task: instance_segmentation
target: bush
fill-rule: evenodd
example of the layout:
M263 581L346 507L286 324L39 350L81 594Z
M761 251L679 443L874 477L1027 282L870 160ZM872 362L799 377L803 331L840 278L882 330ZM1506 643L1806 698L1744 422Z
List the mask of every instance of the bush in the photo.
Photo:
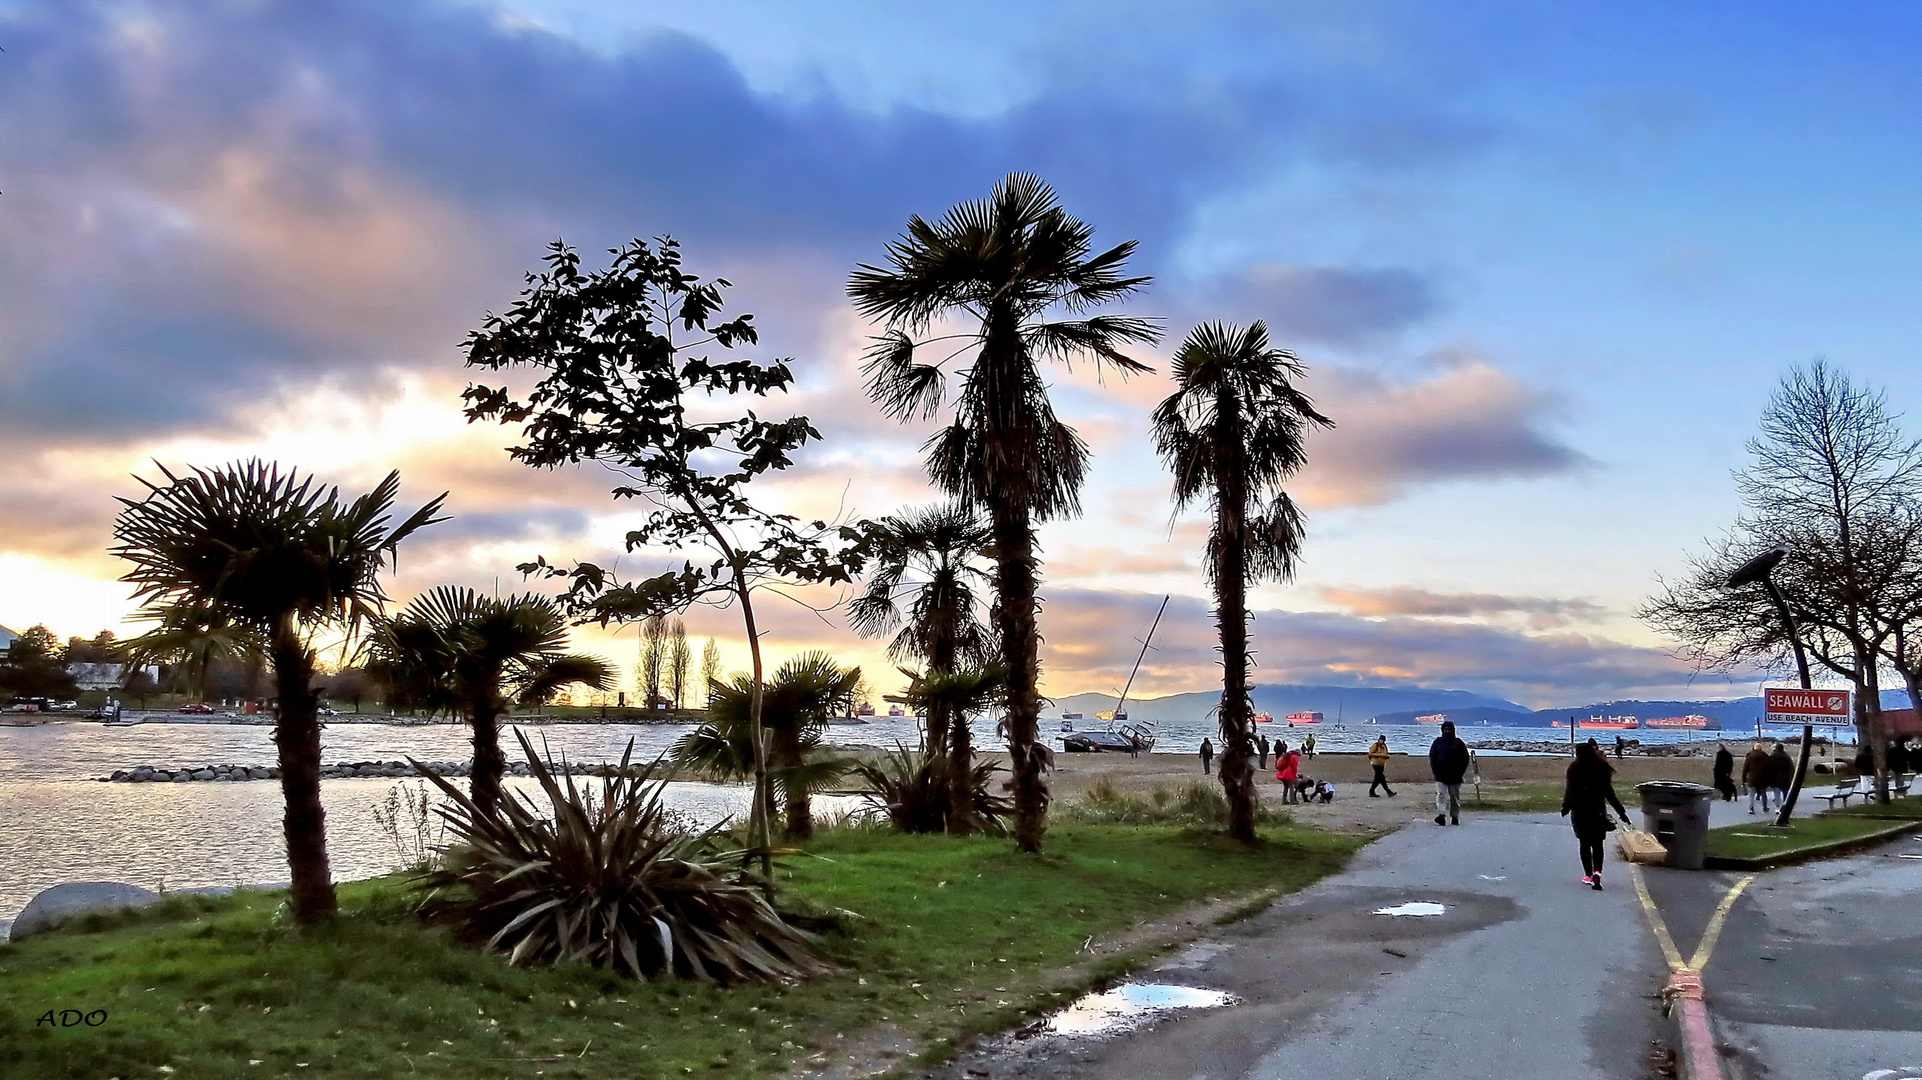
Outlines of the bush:
M873 813L888 820L897 830L910 833L938 833L947 831L949 761L898 747L877 762L859 764L854 771L865 780L871 789L862 793ZM976 830L999 837L1008 833L1004 819L1014 812L1011 799L993 792L994 775L1001 768L989 760L972 767L970 781Z
M449 797L451 805L440 810L454 838L440 865L417 874L417 884L430 891L420 910L522 965L580 962L635 977L669 976L728 984L789 981L833 970L812 939L785 922L766 897L771 885L746 869L747 852L725 849L716 829L686 831L661 804L665 781L629 765L632 743L615 774L598 780L599 792L584 791L571 775L557 781L524 735L517 735L532 771L554 809L552 821L543 817L525 794L503 801L492 816L481 812L468 795L436 775L421 771Z
M1093 824L1134 825L1168 825L1201 828L1225 827L1228 819L1227 801L1219 786L1195 781L1179 788L1157 787L1142 796L1121 792L1105 777L1096 781L1079 801L1058 805L1056 812L1063 820ZM1256 802L1256 822L1266 824L1286 824L1291 819L1284 813L1270 809Z

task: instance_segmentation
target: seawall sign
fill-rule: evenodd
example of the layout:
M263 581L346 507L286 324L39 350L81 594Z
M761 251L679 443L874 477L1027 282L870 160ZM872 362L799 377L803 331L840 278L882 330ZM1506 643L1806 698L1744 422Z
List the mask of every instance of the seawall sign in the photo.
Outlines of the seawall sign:
M1770 722L1842 727L1853 724L1852 690L1804 690L1796 688L1764 688L1765 714Z

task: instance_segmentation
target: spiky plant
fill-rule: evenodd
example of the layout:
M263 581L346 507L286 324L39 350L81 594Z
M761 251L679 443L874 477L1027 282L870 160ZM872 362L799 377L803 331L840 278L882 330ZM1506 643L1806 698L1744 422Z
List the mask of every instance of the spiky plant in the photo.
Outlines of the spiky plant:
M663 805L664 780L649 766L633 767L631 741L618 770L586 785L554 774L523 733L515 734L551 810L551 818L525 793L504 799L492 812L483 811L470 796L417 762L414 767L445 794L452 804L441 809L453 838L442 863L419 875L425 916L457 928L518 965L581 963L638 978L672 977L728 984L790 982L835 970L811 937L786 923L764 894L769 883L745 868L746 852L726 848L717 829L686 831Z
M393 618L379 621L369 639L370 669L401 691L412 703L460 714L472 727L474 752L470 783L475 804L485 812L498 804L505 767L498 734L500 720L513 706L544 703L560 688L576 684L604 690L612 678L612 669L598 657L568 653L568 622L556 600L529 594L495 598L467 588L441 586L419 596Z
M897 419L933 416L945 399L949 372L921 359L919 340L938 320L953 317L971 322L956 349L936 346L950 358L972 352L957 395L953 420L927 444L927 467L933 481L953 499L987 514L995 563L993 619L1000 659L1010 674L1007 727L1017 809L1016 844L1022 851L1039 852L1045 831L1047 747L1039 741L1039 667L1037 523L1076 515L1089 454L1085 442L1053 412L1040 364L1081 359L1125 373L1149 370L1120 350L1157 339L1156 325L1142 318L1088 313L1137 291L1149 279L1124 273L1134 242L1095 252L1092 228L1066 212L1049 186L1033 175L1009 174L985 200L958 204L936 221L911 217L905 235L887 246L887 267L862 264L851 276L847 291L860 312L886 325L866 365L869 394Z
M1250 582L1288 580L1293 576L1302 538L1302 516L1281 485L1306 463L1305 438L1310 427L1333 425L1293 383L1305 373L1296 356L1271 345L1265 324L1258 320L1245 329L1213 322L1196 327L1175 355L1172 366L1177 389L1154 410L1153 421L1157 449L1173 470L1176 507L1205 501L1214 513L1205 566L1214 587L1224 682L1217 720L1224 745L1219 775L1230 810L1228 834L1247 843L1255 840L1255 790L1252 769L1253 722L1249 683L1247 588Z
M951 758L921 754L900 745L879 760L858 764L853 771L868 785L861 794L872 810L882 815L899 831L914 833L935 833L949 831L977 831L996 836L1007 835L1006 819L1013 813L1013 801L993 791L1000 766L990 761L973 765L957 784L949 773L954 767ZM968 792L968 830L950 829L952 791L958 788Z
M392 472L370 492L344 504L337 489L259 459L177 475L162 468L165 484L144 481L149 493L138 501L123 498L112 553L134 564L124 578L150 610L186 604L265 637L277 687L275 735L285 804L284 831L290 872L292 916L302 925L326 920L338 909L328 864L319 778L320 752L314 633L330 628L351 633L380 612L385 599L377 576L405 538L434 521L445 496L436 498L398 524L389 524L400 476Z
M970 720L975 714L1005 705L1008 682L1005 669L997 665L949 670L933 669L923 672L899 669L910 681L898 699L919 715L944 715L950 718L946 763L938 772L949 785L949 804L944 817L946 831L965 834L987 826L976 813L981 801L972 781L978 771L972 759Z

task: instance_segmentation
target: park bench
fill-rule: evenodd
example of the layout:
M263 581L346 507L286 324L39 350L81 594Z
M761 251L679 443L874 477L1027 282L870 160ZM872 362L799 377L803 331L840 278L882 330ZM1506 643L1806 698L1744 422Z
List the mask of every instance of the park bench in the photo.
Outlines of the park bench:
M1860 779L1853 777L1846 780L1837 782L1832 792L1824 794L1817 794L1812 797L1827 801L1831 810L1839 799L1846 808L1849 798L1856 796L1869 794L1859 789Z

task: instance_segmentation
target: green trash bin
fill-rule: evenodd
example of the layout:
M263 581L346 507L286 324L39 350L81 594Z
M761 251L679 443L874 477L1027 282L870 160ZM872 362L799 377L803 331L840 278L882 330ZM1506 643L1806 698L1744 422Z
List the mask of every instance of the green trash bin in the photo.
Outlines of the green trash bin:
M1642 800L1643 828L1655 836L1669 851L1664 865L1677 869L1700 870L1705 864L1711 804L1716 794L1712 788L1697 784L1673 781L1650 781L1639 784L1636 789Z

